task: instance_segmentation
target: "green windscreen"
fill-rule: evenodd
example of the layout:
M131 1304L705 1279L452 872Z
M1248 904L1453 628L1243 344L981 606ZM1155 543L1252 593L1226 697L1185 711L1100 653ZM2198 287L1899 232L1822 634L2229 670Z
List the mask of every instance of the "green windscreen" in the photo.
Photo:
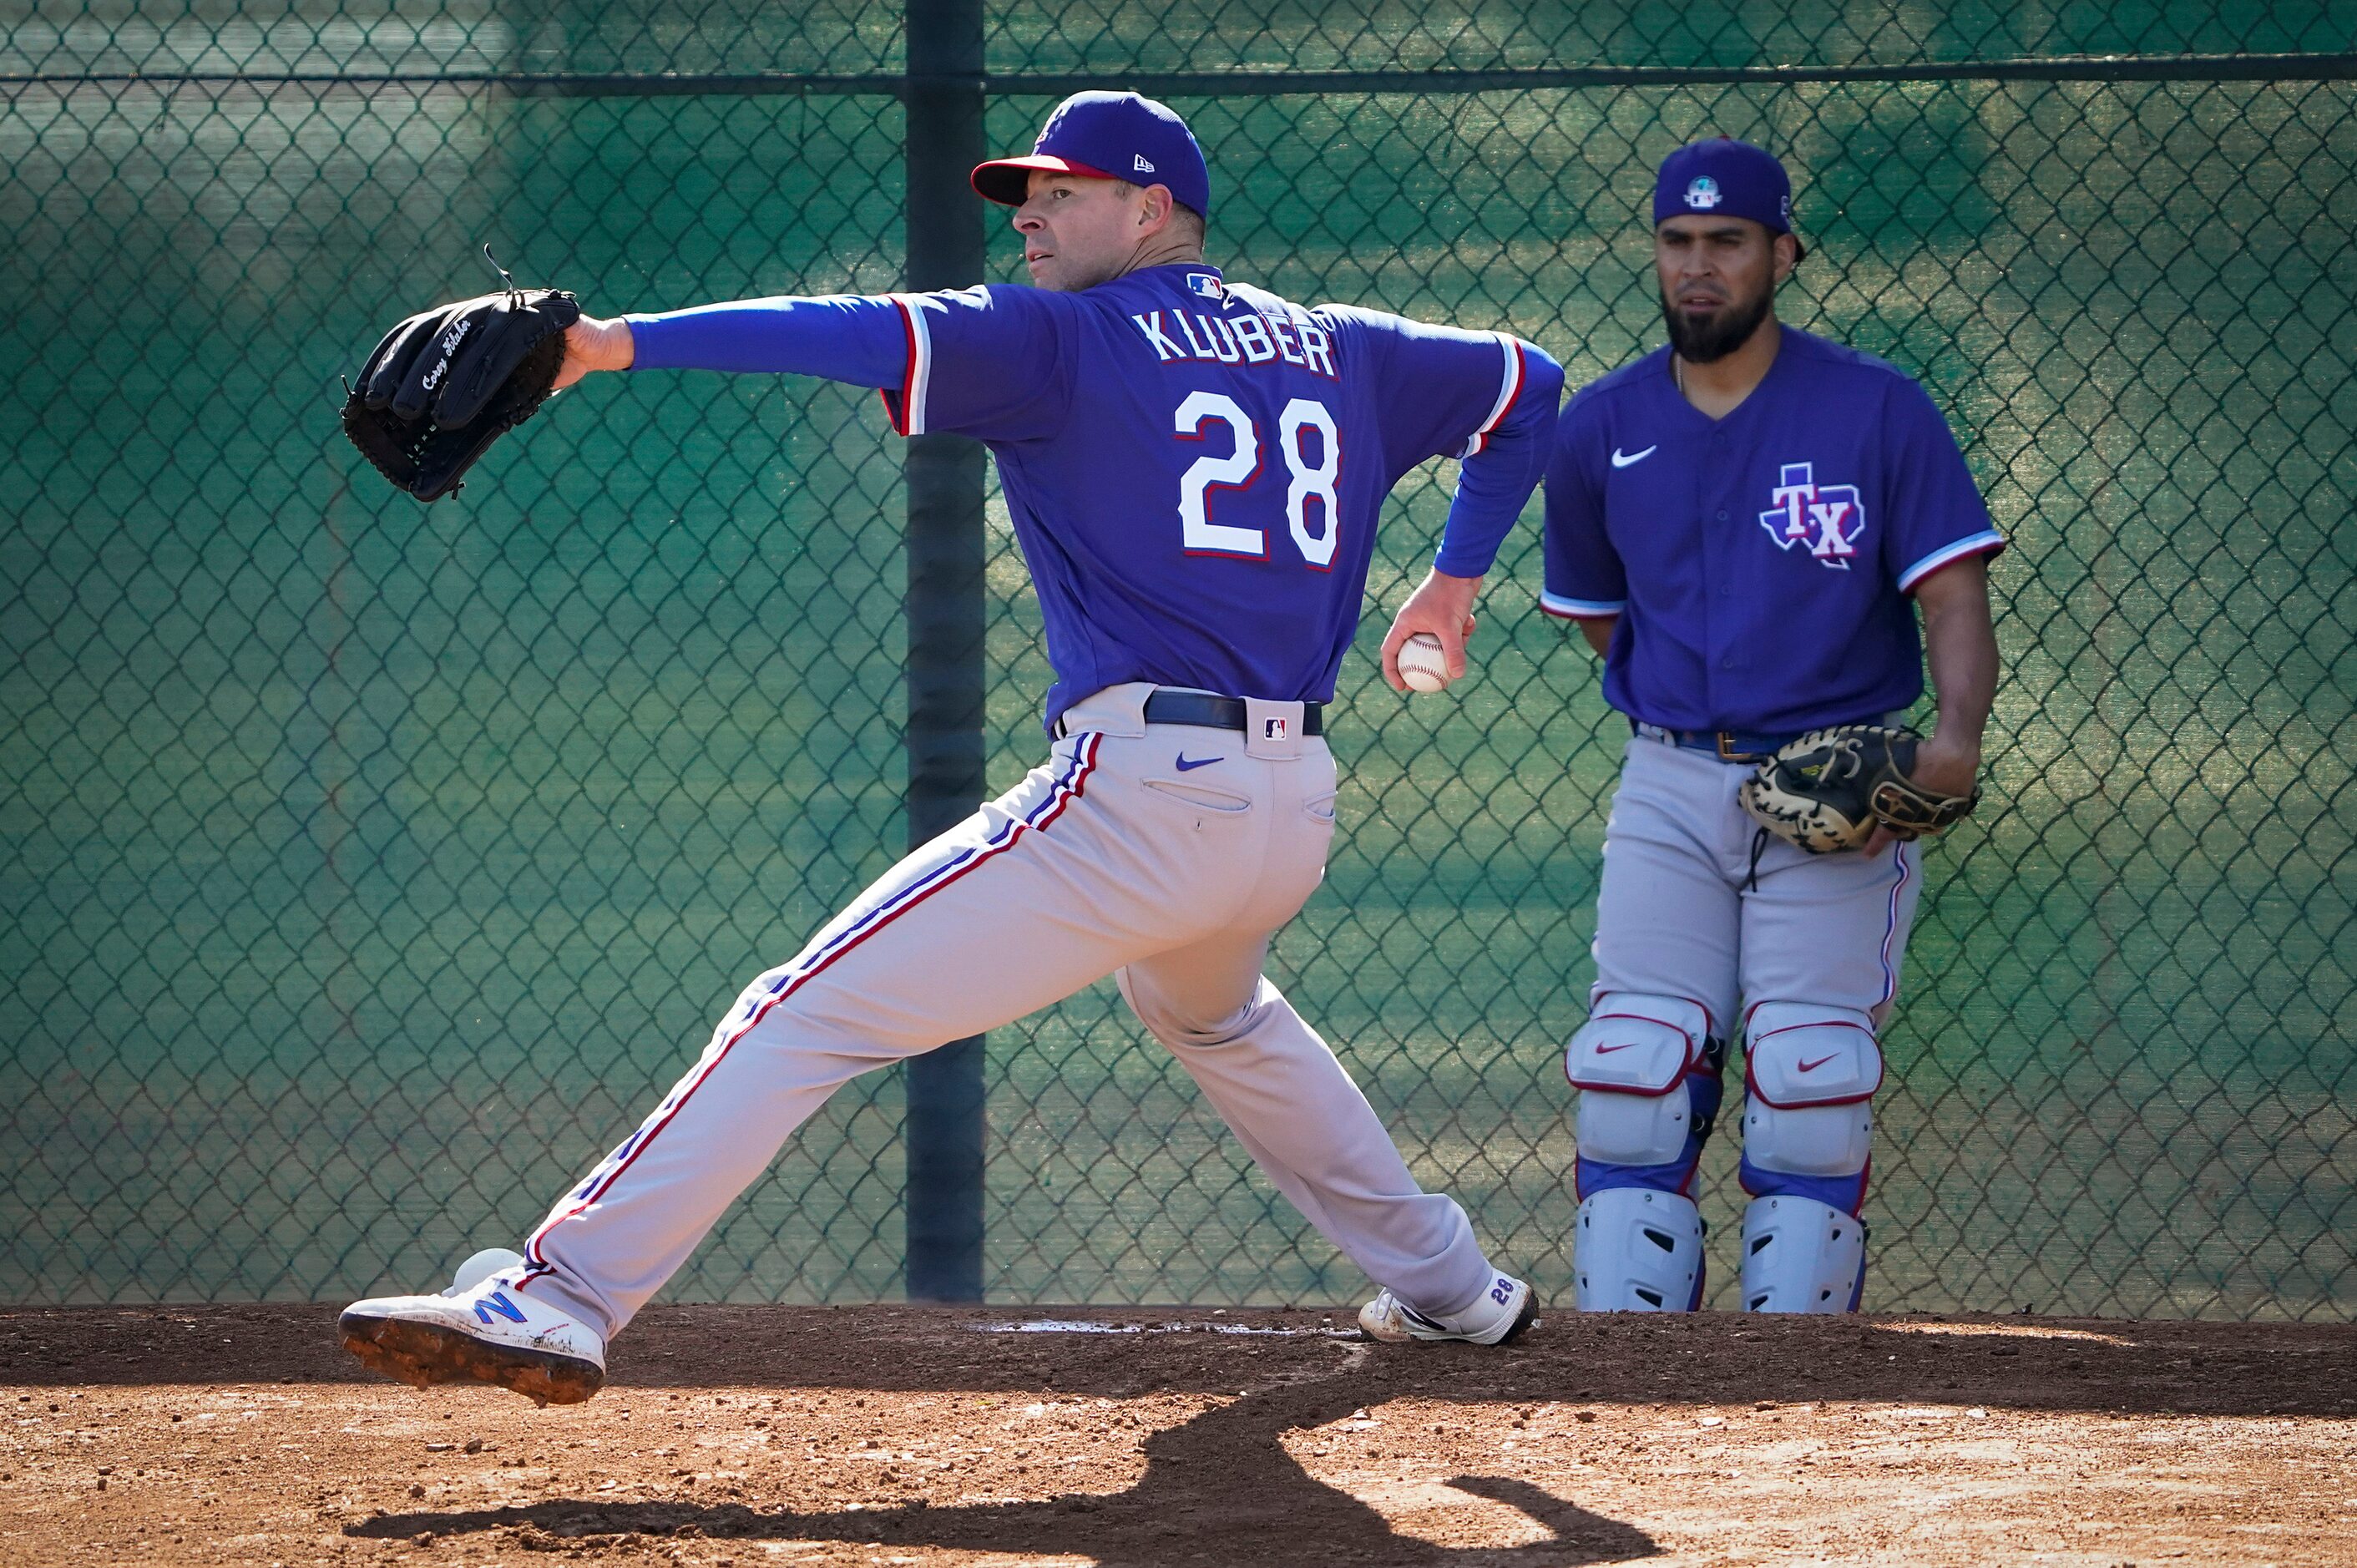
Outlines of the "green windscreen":
M877 292L903 285L904 45L896 11L859 6L29 3L0 42L0 1302L323 1298L436 1284L465 1252L517 1239L688 1067L743 983L785 957L906 846L901 456L872 394L802 380L692 373L602 377L561 396L432 509L391 491L339 435L340 381L402 315L491 286L479 251L606 314L780 293ZM1781 300L1785 319L1896 360L1945 409L2011 546L1992 573L2005 662L1982 811L1933 849L1878 1105L1870 1307L2340 1319L2357 1316L2357 1069L2352 1067L2357 663L2357 319L2343 231L2357 200L2357 19L2347 6L1788 5L1080 4L986 12L987 140L1017 150L1078 81L1155 90L1189 119L1213 166L1212 258L1276 293L1523 333L1589 381L1659 340L1646 224L1653 166L1684 141L1725 131L1784 156L1809 256ZM1328 884L1277 942L1271 972L1362 1082L1424 1179L1459 1197L1499 1261L1566 1294L1575 1197L1562 1042L1584 1017L1602 826L1626 733L1577 635L1539 614L1536 503L1490 578L1471 682L1409 702L1382 685L1372 650L1436 542L1453 474L1443 465L1399 489L1330 724L1347 780ZM985 1286L994 1300L1339 1302L1362 1282L1274 1192L1107 983L989 1038ZM885 1073L856 1082L800 1134L670 1287L675 1299L877 1300L901 1290L901 1092ZM1039 614L994 490L988 515L991 787L1042 758ZM1706 1208L1722 1253L1737 1222L1733 1138L1705 1158ZM994 227L990 279L1022 277L1013 234Z

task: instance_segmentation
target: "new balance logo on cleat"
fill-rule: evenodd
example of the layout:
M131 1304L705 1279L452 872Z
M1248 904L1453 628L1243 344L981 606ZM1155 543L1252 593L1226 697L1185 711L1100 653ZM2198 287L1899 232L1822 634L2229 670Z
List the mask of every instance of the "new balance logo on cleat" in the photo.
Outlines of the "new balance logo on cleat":
M491 1323L494 1312L517 1324L523 1324L526 1320L525 1315L503 1294L495 1292L475 1303L474 1314L480 1322L487 1325Z
M503 1387L544 1403L576 1403L595 1395L604 1380L603 1338L572 1316L562 1316L497 1275L453 1294L392 1296L355 1302L339 1316L342 1346L369 1368L417 1388L455 1381L479 1381Z

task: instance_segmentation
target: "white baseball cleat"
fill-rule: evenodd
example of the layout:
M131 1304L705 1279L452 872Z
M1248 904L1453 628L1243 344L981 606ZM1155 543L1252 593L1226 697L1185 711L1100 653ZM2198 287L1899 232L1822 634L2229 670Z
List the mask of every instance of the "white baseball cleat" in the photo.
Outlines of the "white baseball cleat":
M1392 1290L1384 1289L1359 1311L1360 1327L1373 1339L1389 1343L1428 1341L1460 1341L1487 1346L1508 1344L1529 1327L1536 1310L1535 1296L1527 1283L1493 1272L1491 1286L1470 1306L1452 1316L1427 1315L1407 1305Z
M359 1301L345 1309L338 1320L343 1346L371 1369L418 1388L457 1380L478 1380L506 1388L544 1403L579 1403L597 1392L605 1378L604 1342L595 1330L513 1287L511 1271L503 1269L468 1288L454 1287L439 1294L393 1296Z

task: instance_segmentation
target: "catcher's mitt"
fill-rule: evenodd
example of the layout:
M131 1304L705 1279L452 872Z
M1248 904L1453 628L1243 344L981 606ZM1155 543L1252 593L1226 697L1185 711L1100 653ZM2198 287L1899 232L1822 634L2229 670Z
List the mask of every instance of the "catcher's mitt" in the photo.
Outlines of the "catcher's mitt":
M457 490L466 471L498 437L533 414L550 394L564 357L565 329L581 317L575 295L556 289L518 290L511 285L499 293L440 306L409 317L384 338L364 365L341 410L343 429L366 458L398 488L427 502Z
M1940 832L1972 812L1980 797L1977 788L1968 796L1945 796L1923 789L1910 779L1921 736L1909 730L1856 724L1810 731L1779 749L1738 791L1743 809L1762 826L1814 854L1863 848L1878 823L1903 840Z

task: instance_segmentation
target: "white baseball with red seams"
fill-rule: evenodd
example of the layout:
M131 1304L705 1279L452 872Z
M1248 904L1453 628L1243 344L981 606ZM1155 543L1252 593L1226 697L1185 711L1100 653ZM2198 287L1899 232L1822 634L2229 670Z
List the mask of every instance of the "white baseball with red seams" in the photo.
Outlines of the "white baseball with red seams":
M1417 693L1435 693L1452 683L1447 667L1445 651L1438 639L1430 633L1415 633L1397 650L1396 658L1402 681Z

